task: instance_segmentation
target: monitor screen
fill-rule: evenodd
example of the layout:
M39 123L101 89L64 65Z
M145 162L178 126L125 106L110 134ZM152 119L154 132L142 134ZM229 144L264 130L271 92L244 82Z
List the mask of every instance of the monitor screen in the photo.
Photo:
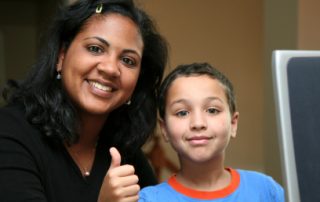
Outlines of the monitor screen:
M320 106L320 51L284 50L277 50L273 52L272 61L272 67L274 90L278 128L278 133L282 162L282 168L284 179L284 187L286 191L287 202L299 202L320 201Z

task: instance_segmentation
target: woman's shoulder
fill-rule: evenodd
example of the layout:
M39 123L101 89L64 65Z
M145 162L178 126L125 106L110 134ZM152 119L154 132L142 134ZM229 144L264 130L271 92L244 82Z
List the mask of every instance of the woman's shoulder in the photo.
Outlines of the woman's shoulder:
M19 104L9 104L11 105L6 105L0 108L0 120L1 130L5 129L3 128L14 129L19 129L14 127L15 126L20 125L24 122L26 122L26 120L23 106Z
M11 105L7 105L0 108L0 137L10 139L22 140L26 140L30 139L30 134L34 134L32 136L36 138L39 137L40 139L40 135L36 135L36 134L40 134L38 130L32 125L28 122L26 117L25 112L23 105L17 104L9 104Z
M35 159L40 162L47 161L47 155L49 150L51 150L51 144L49 144L48 138L45 137L37 127L29 123L26 117L25 112L23 105L16 104L12 104L0 108L0 152L6 155L1 156L6 159L10 163L10 158L20 158L26 160Z

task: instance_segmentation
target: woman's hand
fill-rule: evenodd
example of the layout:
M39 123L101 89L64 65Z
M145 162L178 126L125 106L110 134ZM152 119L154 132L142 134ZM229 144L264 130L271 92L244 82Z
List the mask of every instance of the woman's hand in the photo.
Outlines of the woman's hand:
M134 202L138 201L139 196L140 186L136 183L138 183L138 176L134 174L135 171L133 165L121 165L121 155L115 147L110 148L111 162L110 166L105 177L99 193L98 202Z

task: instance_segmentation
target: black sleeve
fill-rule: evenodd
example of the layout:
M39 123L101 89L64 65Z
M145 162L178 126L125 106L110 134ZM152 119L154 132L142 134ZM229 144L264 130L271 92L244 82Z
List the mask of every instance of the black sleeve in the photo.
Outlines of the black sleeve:
M154 172L148 160L142 150L139 150L136 154L134 158L133 164L135 168L135 171L139 178L139 184L141 188L152 185L156 185L158 182Z
M21 138L23 129L21 129L15 124L15 120L8 120L8 117L1 114L0 117L0 201L9 202L18 202L25 201L42 202L46 201L43 187L38 173L38 167L34 158L33 157L30 146L24 141L25 139Z

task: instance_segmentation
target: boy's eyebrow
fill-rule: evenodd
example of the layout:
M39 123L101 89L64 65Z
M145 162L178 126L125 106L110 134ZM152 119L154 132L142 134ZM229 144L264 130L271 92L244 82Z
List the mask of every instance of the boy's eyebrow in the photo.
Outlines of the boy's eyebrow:
M176 100L171 103L170 102L170 106L175 105L173 104L181 103L188 102L187 99L180 99Z
M182 98L180 99L174 100L171 104L170 102L170 106L171 106L178 103L189 103L188 99ZM223 103L223 100L218 97L212 96L214 97L207 97L206 99L207 101L218 100L218 101Z
M209 98L205 98L210 101L211 100L217 100L221 102L223 102L223 100L219 97L207 97Z

